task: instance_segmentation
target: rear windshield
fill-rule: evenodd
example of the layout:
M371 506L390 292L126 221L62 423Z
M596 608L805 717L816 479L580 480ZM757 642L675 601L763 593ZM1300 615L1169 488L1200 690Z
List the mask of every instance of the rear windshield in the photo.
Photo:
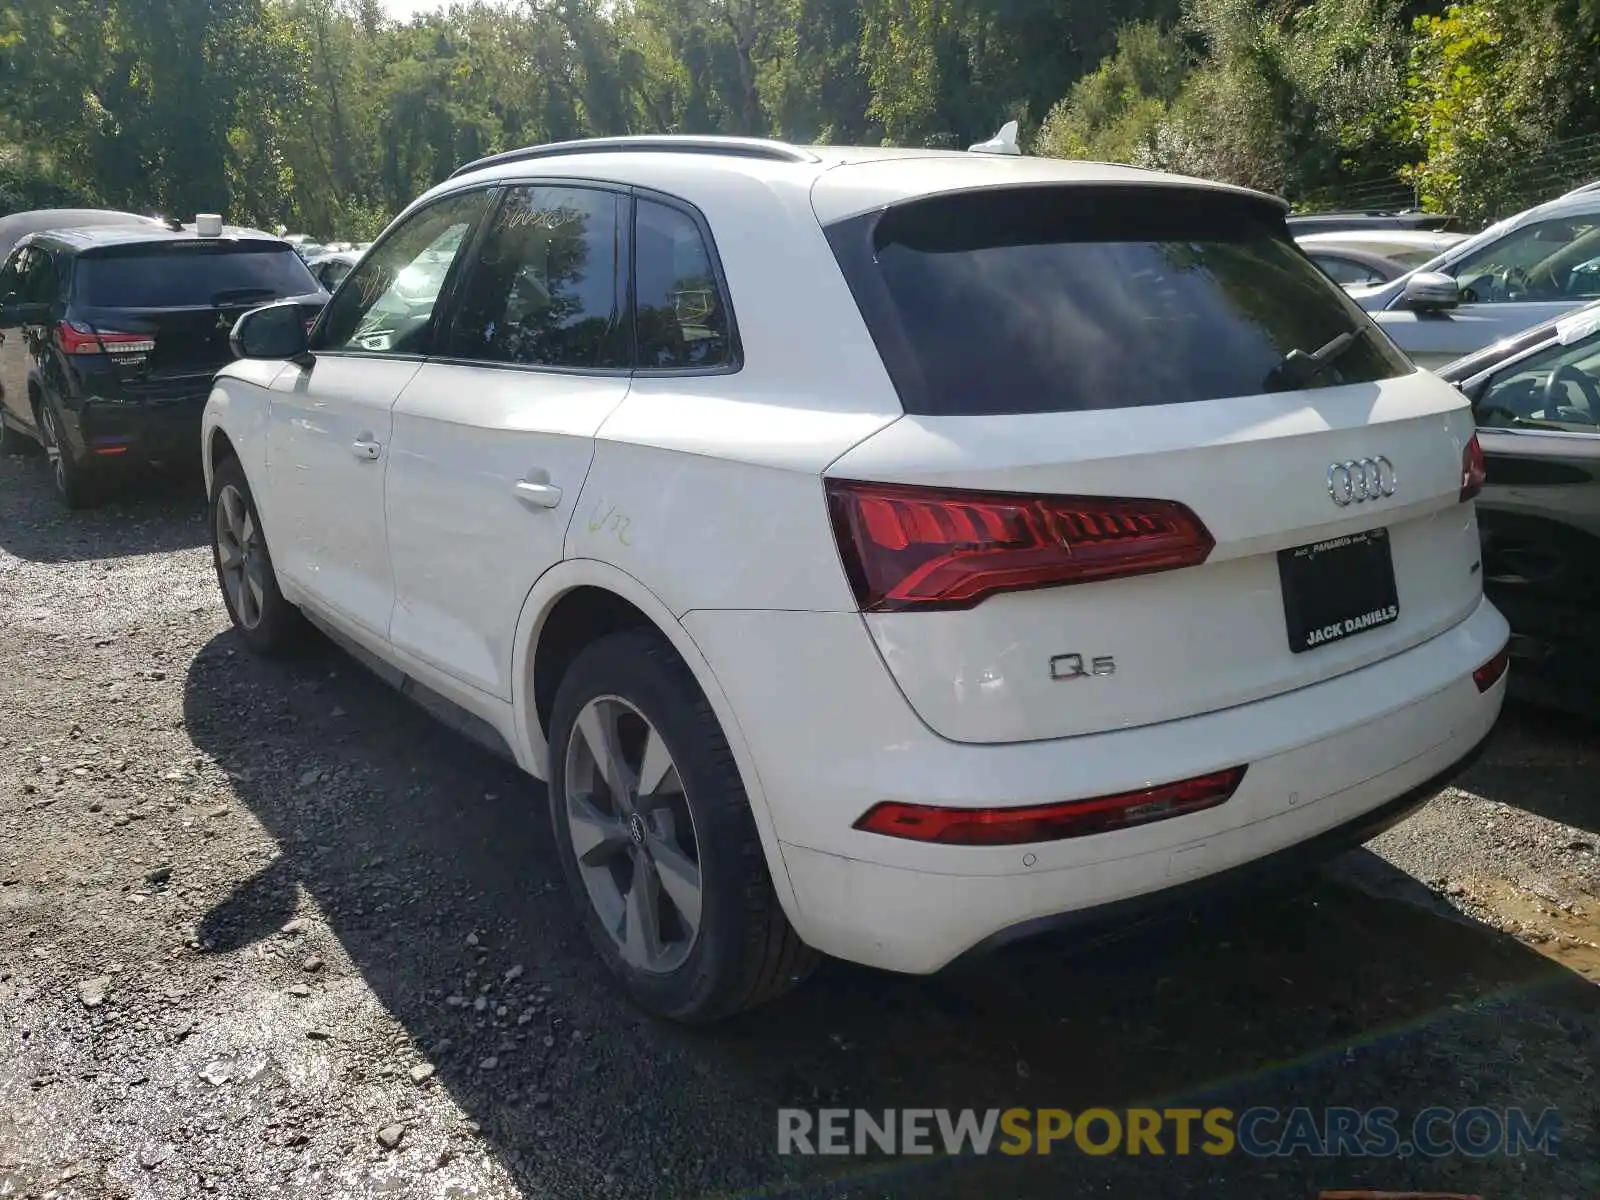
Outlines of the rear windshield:
M319 287L298 255L287 246L183 243L153 249L135 248L123 253L88 255L77 260L73 295L76 302L91 307L148 308L200 307L303 296L317 291Z
M1276 212L1247 198L1166 191L1038 187L965 193L915 202L834 225L827 233L908 412L946 415L1051 412L1157 405L1371 381L1409 373L1413 368L1342 292L1297 249ZM1285 358L1294 349L1310 355L1352 330L1357 340L1312 375L1302 362L1285 371Z

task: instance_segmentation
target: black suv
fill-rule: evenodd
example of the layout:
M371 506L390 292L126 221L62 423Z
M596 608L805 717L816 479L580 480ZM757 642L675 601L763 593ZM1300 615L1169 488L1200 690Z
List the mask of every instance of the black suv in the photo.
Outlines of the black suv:
M22 237L0 267L0 441L24 434L40 442L51 459L58 491L71 508L90 503L112 470L132 463L198 464L200 420L215 371L232 359L228 335L242 313L274 300L295 299L309 324L329 297L290 245L266 233L216 226L198 234L194 225L148 223L39 231Z

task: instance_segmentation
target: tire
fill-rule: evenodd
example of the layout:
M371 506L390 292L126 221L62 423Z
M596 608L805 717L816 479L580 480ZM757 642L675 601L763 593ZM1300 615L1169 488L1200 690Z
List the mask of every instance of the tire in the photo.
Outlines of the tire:
M307 625L301 612L284 598L279 588L259 516L243 468L237 460L229 457L216 466L209 505L214 567L227 611L238 634L252 652L269 657L285 656L300 650L306 643Z
M747 796L723 732L686 665L657 631L638 629L606 636L580 651L560 683L552 710L549 797L554 835L568 887L595 950L632 1000L651 1013L685 1023L705 1024L774 999L804 979L819 958L793 931L776 897ZM669 766L658 788L646 778L633 807L623 811L599 766L590 742L599 728L610 729L612 744L621 748L630 782L656 774L662 761L647 748L651 731L665 749ZM686 894L687 859L699 884L698 896L686 906L678 902ZM633 898L637 883L654 877L655 904ZM631 919L642 910L655 913L654 936L642 932L653 923ZM692 934L685 912L699 907Z
M40 400L38 409L40 440L49 461L57 496L68 509L77 510L92 507L102 499L103 483L97 473L75 455L64 434L64 423L57 405L47 396Z

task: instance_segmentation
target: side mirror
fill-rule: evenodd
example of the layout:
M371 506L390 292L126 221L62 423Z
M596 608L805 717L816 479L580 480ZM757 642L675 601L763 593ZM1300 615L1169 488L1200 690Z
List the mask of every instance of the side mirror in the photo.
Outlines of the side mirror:
M239 318L230 335L230 346L236 357L244 359L291 360L305 365L309 363L309 335L300 305L293 301L283 301L249 311Z
M1403 306L1417 312L1440 312L1455 308L1461 303L1461 290L1456 280L1448 275L1436 272L1417 272L1407 279L1402 295Z
M52 313L52 306L47 303L7 303L0 306L0 329L14 328L49 323Z

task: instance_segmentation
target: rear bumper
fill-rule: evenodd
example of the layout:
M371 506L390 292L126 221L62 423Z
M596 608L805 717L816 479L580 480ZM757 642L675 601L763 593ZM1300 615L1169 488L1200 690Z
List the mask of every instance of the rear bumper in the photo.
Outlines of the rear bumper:
M75 448L85 461L102 460L106 463L162 461L177 464L198 461L199 436L203 412L210 389L199 393L116 402L92 398L81 404L74 414L68 414L69 436L77 443Z
M1443 771L1381 806L1313 837L1266 856L1184 884L1093 907L1025 921L994 933L964 953L963 958L976 958L1017 941L1050 933L1072 933L1090 939L1102 934L1119 934L1150 924L1177 918L1266 889L1302 884L1323 862L1373 839L1409 817L1480 759L1491 738L1486 734L1467 754Z
M1504 647L1509 628L1487 601L1460 625L1393 658L1298 691L1202 716L1076 738L1002 745L952 743L922 726L893 685L855 614L693 613L684 619L738 717L774 825L795 903L791 917L807 942L835 956L908 973L931 973L976 947L1058 922L1066 914L1101 921L1126 901L1154 906L1185 901L1186 888L1297 849L1323 858L1434 791L1486 737L1500 712L1505 681L1480 694L1471 673ZM1131 829L1057 842L1005 847L935 846L856 831L852 823L882 799L954 806L1025 805L1115 793L1240 765L1250 768L1236 795L1218 808Z

